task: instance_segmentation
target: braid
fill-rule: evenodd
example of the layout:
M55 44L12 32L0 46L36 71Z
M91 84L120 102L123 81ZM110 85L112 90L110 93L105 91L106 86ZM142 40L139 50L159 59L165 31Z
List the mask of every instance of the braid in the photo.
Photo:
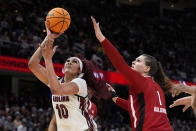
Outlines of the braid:
M86 80L88 89L90 88L92 90L93 94L94 97L99 98L107 99L111 97L111 91L110 93L106 85L106 84L101 78L100 76L98 80L94 75L94 69L95 69L92 63L86 59L82 56L81 55L77 55L77 57L81 59L83 63L83 71L82 71L84 74L83 79L85 79Z

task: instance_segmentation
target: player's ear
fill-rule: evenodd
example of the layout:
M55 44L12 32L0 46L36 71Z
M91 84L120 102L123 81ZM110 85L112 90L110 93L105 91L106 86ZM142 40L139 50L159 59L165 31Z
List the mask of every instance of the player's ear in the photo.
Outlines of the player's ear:
M149 67L151 66L146 66L145 65L144 70L145 73L149 73L151 68Z

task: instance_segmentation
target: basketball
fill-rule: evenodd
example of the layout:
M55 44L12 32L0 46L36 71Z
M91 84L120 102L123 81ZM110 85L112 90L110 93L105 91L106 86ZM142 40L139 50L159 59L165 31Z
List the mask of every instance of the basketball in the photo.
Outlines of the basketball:
M70 25L71 21L70 15L69 14L65 9L61 8L53 8L53 9L49 11L46 17L46 25L52 32L57 33L62 33L67 30Z

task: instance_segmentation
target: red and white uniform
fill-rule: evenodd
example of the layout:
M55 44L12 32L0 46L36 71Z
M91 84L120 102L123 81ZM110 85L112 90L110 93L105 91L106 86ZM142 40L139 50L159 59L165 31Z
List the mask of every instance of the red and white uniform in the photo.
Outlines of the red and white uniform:
M163 91L158 84L154 81L152 77L145 77L143 76L139 73L130 68L128 64L127 64L119 53L111 43L109 40L105 39L101 44L110 60L114 66L128 81L130 85L129 93L129 97L128 101L120 98L117 99L116 103L123 108L129 111L131 120L131 126L133 131L172 131L171 124L170 126L169 120L167 117L165 99L164 93Z
M97 108L95 104L89 100L88 103L88 113L92 116L93 120L97 115Z
M87 85L85 80L80 78L76 78L71 81L77 84L79 88L79 92L77 94L73 95L52 95L52 102L54 111L56 116L57 130L60 131L85 131L83 130L95 131L95 123L94 123L92 118L88 112L88 102L89 100L87 96ZM62 80L59 80L62 84L63 80L64 79L60 79Z

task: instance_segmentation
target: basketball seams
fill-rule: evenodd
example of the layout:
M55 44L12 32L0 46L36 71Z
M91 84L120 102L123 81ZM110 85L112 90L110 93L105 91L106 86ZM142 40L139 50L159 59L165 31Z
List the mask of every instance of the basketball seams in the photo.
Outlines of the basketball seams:
M49 14L51 15L47 15L46 20L47 22L48 20L48 24L47 25L51 31L53 31L57 33L61 33L68 29L69 25L70 25L71 19L69 14L65 9L59 8L55 8L51 10L48 14Z
M61 14L61 13L55 10L52 10L55 12L63 16L65 16L69 15L69 13L65 14Z
M59 32L61 32L62 28L63 28L64 24L65 21L63 19L63 23ZM64 17L64 9L61 9L63 14Z
M50 17L46 19L50 19L55 18L60 18L70 20L69 18L61 17Z
M45 24L49 27L47 28L50 28L50 21L46 21L47 23Z
M52 28L56 26L60 23L64 21L59 21L52 26L49 28Z
M63 23L59 32L60 33L64 25L64 21L63 19Z

